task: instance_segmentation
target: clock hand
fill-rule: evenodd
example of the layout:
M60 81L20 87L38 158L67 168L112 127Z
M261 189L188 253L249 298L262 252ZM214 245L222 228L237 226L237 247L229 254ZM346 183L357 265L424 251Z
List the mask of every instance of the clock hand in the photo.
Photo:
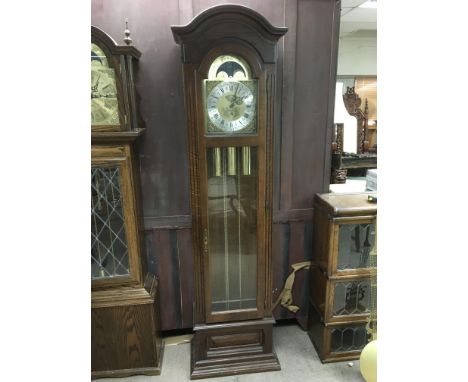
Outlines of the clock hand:
M101 76L99 76L96 81L94 86L91 87L92 93L92 98L96 98L100 95L98 95L98 90L99 82L101 78Z
M112 91L114 90L112 84L110 83L108 83L102 87L101 92L105 97L109 97L111 98L115 96L114 92Z
M239 103L237 102L239 98L237 95L238 90L239 92L240 83L237 83L237 86L235 91L233 95L232 94L232 99L229 108L233 108L234 105Z
M239 91L240 86L240 82L239 84L238 82L235 94L237 96L238 91Z
M231 108L235 105L240 105L243 101L243 97L241 96L233 95L233 97L232 101L230 105L230 109Z
M237 105L237 98L235 94L232 96L232 100L229 107L230 108L232 109L235 105L236 103Z

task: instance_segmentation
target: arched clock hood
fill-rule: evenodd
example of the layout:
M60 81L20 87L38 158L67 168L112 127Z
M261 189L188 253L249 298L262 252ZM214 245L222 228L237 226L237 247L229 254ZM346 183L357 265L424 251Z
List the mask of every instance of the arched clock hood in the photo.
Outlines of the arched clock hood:
M275 27L263 16L257 12L247 7L239 5L222 5L209 8L199 14L185 26L171 26L175 42L182 46L182 62L187 63L198 63L214 45L219 45L228 42L242 42L251 46L258 52L264 63L275 63L277 59L277 41L287 32L288 27Z

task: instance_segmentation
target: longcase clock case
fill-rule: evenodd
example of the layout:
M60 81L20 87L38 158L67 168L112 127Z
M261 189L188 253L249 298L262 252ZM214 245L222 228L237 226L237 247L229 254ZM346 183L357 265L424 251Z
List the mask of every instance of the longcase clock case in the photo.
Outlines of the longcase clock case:
M271 256L272 196L272 143L274 119L277 42L286 32L288 28L272 26L263 16L248 8L234 5L223 5L208 9L197 16L187 26L172 26L175 43L181 44L190 169L193 251L195 270L195 334L191 347L191 379L281 369L272 345L272 328L274 321L271 312L272 294Z
M137 100L134 85L134 64L141 54L134 46L118 46L113 39L97 27L91 27L91 266L91 326L92 340L91 378L122 377L137 374L160 375L163 347L159 329L158 281L155 276L146 274L142 250L141 232L142 228L139 204L139 181L133 142L145 132L138 117Z

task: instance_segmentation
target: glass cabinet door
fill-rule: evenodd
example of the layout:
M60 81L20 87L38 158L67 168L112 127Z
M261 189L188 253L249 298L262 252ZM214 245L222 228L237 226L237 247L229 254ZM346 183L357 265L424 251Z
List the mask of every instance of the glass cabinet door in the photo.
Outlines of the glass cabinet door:
M340 271L351 269L368 268L376 265L371 263L369 254L375 243L375 222L367 222L369 223L351 224L339 224L338 242L337 270Z
M343 316L361 314L366 314L370 312L370 305L371 301L370 297L371 289L371 279L364 279L366 280L343 281L339 281L334 284L334 293L332 315L335 316Z
M129 146L94 146L92 150L91 183L91 278L93 287L116 285L126 285L135 284L141 280L141 269L138 261L139 245L137 238L137 227L135 215L135 202L132 183Z
M330 353L343 353L355 351L361 351L368 342L366 328L366 324L360 324L362 325L350 326L335 326L330 329L331 340L330 347Z
M120 166L100 166L92 167L91 172L91 276L92 280L130 275L127 239L125 229L125 223L121 185L121 175Z

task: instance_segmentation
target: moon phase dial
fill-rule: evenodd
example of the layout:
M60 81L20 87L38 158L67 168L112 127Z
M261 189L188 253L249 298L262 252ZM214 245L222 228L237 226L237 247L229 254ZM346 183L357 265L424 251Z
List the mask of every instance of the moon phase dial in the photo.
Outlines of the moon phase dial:
M207 123L207 133L256 133L255 121L256 109L256 85L254 81L226 81L222 82L218 81L206 81L206 94L208 94L206 99Z

